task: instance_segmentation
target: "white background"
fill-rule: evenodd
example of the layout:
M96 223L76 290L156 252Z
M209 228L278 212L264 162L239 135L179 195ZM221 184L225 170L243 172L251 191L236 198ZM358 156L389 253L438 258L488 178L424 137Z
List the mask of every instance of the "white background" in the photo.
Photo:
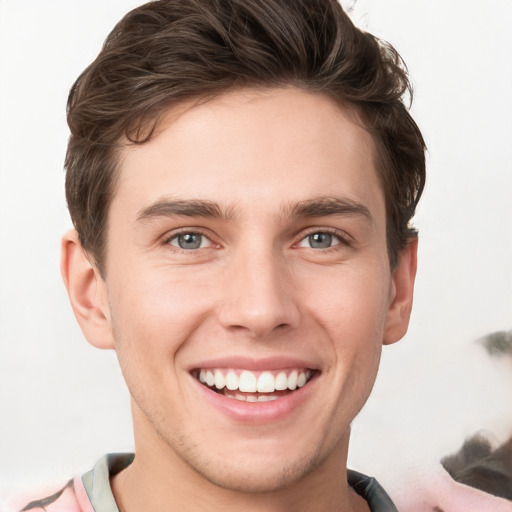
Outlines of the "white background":
M421 233L420 262L411 330L403 341L386 349L374 394L354 425L350 466L374 475L391 488L413 467L433 465L440 457L457 449L466 436L481 430L498 443L512 433L512 366L509 359L491 359L474 340L487 333L512 327L512 0L360 0L353 15L357 23L393 43L407 62L416 91L413 113L423 131L429 148L427 190L415 221ZM61 482L87 468L104 452L130 450L132 443L128 397L113 353L95 350L86 343L73 318L59 273L59 238L70 225L65 204L63 162L67 137L65 106L68 89L81 70L96 56L107 33L125 12L140 2L133 0L0 0L0 494L51 481Z

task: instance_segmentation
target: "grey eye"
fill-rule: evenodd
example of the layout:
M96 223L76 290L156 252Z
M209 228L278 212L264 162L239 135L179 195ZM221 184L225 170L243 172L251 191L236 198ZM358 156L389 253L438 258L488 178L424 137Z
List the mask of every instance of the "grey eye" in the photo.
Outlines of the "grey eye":
M327 249L339 245L343 243L343 239L335 234L324 231L318 231L310 234L306 236L302 239L298 245L300 247L318 249Z
M314 233L308 236L308 241L311 248L330 248L333 244L333 235L329 233L321 232L317 232L319 233Z
M206 237L199 233L194 233L184 233L177 235L171 239L170 244L174 246L185 250L189 250L198 249L206 245Z

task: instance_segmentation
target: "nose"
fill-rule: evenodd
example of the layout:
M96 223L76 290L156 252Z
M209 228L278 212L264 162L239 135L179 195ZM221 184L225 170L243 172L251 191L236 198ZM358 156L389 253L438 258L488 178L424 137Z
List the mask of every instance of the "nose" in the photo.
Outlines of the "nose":
M224 300L219 312L219 320L223 327L233 331L244 331L253 337L261 338L269 335L278 330L283 331L297 326L300 318L300 313L293 284L292 274L283 259L276 256L269 250L267 254L256 253L239 255L236 260L232 262L225 278Z

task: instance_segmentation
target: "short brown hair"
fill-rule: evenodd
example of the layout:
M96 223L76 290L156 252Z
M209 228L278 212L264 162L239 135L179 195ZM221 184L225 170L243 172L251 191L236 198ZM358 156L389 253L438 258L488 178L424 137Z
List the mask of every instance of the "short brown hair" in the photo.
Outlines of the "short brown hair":
M408 225L423 190L425 179L425 144L419 129L403 103L405 94L412 93L403 61L392 46L355 27L336 0L158 0L144 5L128 13L113 29L96 59L80 76L72 87L68 101L68 123L71 131L66 158L66 193L69 210L81 243L102 272L106 248L106 230L109 206L116 189L119 151L124 142L142 144L150 139L160 115L179 102L195 98L207 98L235 88L296 86L305 90L328 95L345 104L352 105L375 140L378 157L377 167L382 181L386 203L388 252L391 266L396 264L399 252L417 232Z

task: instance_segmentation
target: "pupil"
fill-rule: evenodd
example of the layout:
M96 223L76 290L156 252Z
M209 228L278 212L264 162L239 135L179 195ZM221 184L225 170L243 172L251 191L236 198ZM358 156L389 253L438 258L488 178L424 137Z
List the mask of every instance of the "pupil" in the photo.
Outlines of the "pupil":
M180 248L185 249L195 249L200 247L201 241L201 236L193 233L188 233L179 236L178 241Z
M309 236L309 240L311 247L316 248L327 248L331 246L332 242L332 236L328 233L315 233Z

